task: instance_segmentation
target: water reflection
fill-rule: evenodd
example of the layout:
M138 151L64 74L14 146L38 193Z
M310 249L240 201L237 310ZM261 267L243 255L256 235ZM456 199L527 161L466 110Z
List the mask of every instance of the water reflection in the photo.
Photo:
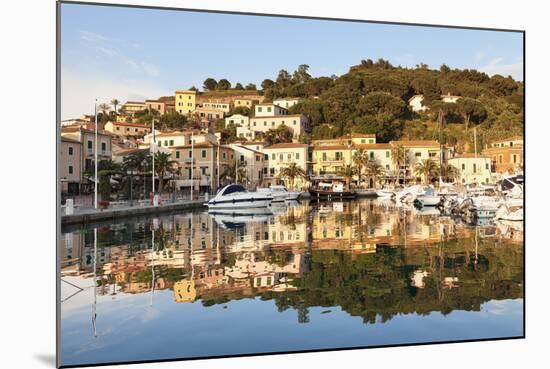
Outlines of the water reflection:
M310 323L310 310L322 307L320 314L330 314L336 307L350 317L360 317L363 324L371 325L386 322L402 314L426 315L435 312L447 315L456 310L478 312L486 302L523 298L523 229L521 224L500 223L473 227L451 218L404 208L394 208L391 203L366 200L339 203L297 203L274 209L267 213L239 214L197 212L145 219L78 229L64 229L61 248L62 293L62 324L85 329L84 318L79 315L86 304L91 304L94 335L101 319L108 321L116 299L148 294L150 307L158 303L182 305L197 302L204 308L215 306L226 308L229 302L253 297L255 301L272 301L276 306L271 315L294 310L296 324ZM86 362L85 355L64 351L69 363ZM90 285L95 299L86 301L76 289L89 290ZM284 346L275 345L251 352L285 350ZM194 311L193 320L206 319L206 310ZM96 312L97 296L104 307L103 315ZM182 353L181 349L166 357L183 357L192 353ZM140 323L132 321L133 335L140 331ZM484 332L470 338L493 337L492 332ZM388 343L406 343L393 335L393 340L386 338ZM274 328L268 334L277 336L286 334ZM514 327L519 327L517 334L521 334L521 322L517 317ZM205 355L215 355L221 353L213 348ZM170 302L166 302L164 291L171 294ZM364 345L363 341L342 343ZM450 334L444 339L461 339ZM329 338L322 347L331 347ZM247 309L260 309L256 303ZM170 320L169 315L155 319ZM159 328L158 335L168 334ZM319 348L312 344L303 348Z

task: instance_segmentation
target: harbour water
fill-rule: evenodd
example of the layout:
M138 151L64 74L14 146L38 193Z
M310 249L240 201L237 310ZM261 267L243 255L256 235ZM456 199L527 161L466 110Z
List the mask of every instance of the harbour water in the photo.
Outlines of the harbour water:
M513 337L523 336L523 226L521 222L496 222L476 227L448 217L439 216L435 210L422 211L396 207L390 201L359 200L348 202L299 202L253 214L211 214L201 211L82 226L64 226L61 239L61 365L73 365L323 349Z

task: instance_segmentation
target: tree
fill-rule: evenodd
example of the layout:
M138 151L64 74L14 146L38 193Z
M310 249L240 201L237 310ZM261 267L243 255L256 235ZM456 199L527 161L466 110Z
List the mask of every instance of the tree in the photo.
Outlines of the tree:
M226 166L220 175L220 181L223 183L229 183L233 182L237 183L240 182L242 183L248 180L246 167L245 163L240 161L239 162L235 159L230 162L230 164Z
M355 165L357 176L358 174L358 183L361 184L362 182L363 169L369 160L368 156L368 152L365 149L361 148L354 152L352 160Z
M261 86L264 91L271 88L275 85L275 82L273 80L269 79L264 79L261 84Z
M203 87L205 90L212 91L216 90L218 86L218 82L215 79L211 78L207 78L203 83Z
M345 178L346 184L346 186L349 190L351 181L354 175L357 173L355 168L351 165L347 164L342 167L338 168L337 172L336 170L336 175L340 176Z
M245 90L250 90L254 91L257 90L256 84L250 83L245 86Z
M442 171L444 176L448 182L454 182L454 180L458 177L459 171L456 167L450 164L446 164L442 169L444 169Z
M122 170L124 174L129 180L129 193L128 195L131 201L133 198L133 180L134 176L138 175L143 168L146 168L146 165L148 153L146 150L141 150L130 154L124 157L122 166Z
M238 82L235 85L234 89L237 90L244 90L244 88L242 84Z
M292 142L293 135L286 125L283 124L274 129L271 129L264 133L264 137L265 141L270 145L279 143L283 143Z
M111 179L114 174L120 173L120 166L111 160L102 160L98 162L98 177L99 181L98 186L99 192L102 200L110 200L111 190Z
M449 103L439 100L438 100L431 103L431 111L435 113L437 117L438 122L441 126L441 128L446 125L446 121L448 116L456 112L456 103Z
M109 115L108 113L110 109L110 107L109 105L105 103L102 103L98 105L98 108L101 114L101 119L100 117L101 123L103 123L104 124L108 122Z
M459 99L456 104L457 104L457 110L462 116L464 120L464 126L467 130L471 121L477 123L483 122L487 116L487 112L484 106L478 100L470 98L465 97Z
M218 81L217 88L219 90L229 90L231 87L231 83L226 79L222 79Z
M366 163L365 167L366 169L366 175L370 178L370 182L372 183L375 188L377 186L376 185L379 181L384 175L385 174L385 170L383 166L378 163L378 161L374 160L370 160Z
M437 163L431 159L424 159L416 164L415 169L415 174L422 177L422 183L427 184L435 177L437 177L439 171L439 167Z
M309 65L305 64L301 64L301 66L300 64L294 73L293 72L292 80L297 83L304 83L310 79L311 79L311 75L308 73Z
M281 168L279 176L283 178L288 178L288 181L290 188L294 188L294 182L296 178L305 178L306 175L304 170L295 163L291 163L286 167Z
M406 106L403 100L383 92L371 92L361 99L357 105L357 109L359 113L368 115L375 119L376 122L387 123L398 119L405 111Z
M403 145L399 144L400 145L394 146L391 150L391 159L393 163L397 168L397 172L396 183L399 183L400 174L401 170L401 166L406 163L406 159L407 151ZM404 178L404 183L406 179L407 178Z
M118 99L114 98L115 99L112 99L110 103L112 104L110 105L113 105L115 116L115 120L116 118L116 116L118 112L117 110L117 106L121 103L120 102Z
M166 173L174 172L176 169L177 161L171 160L171 154L158 151L155 154L155 171L159 178L159 186L158 190L161 194L163 190L164 178Z

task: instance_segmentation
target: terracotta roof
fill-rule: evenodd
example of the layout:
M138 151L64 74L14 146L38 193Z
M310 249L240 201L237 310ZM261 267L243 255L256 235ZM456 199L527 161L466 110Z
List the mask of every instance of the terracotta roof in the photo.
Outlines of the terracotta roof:
M364 134L356 133L351 135L352 138L376 138L376 135L374 134Z
M497 143L505 142L509 141L522 140L525 138L522 136L515 136L508 138L504 139L496 140L490 142L490 144Z
M392 148L393 146L387 143L379 143L375 144L355 144L354 143L353 148L360 149L372 149L370 150L382 149L387 150Z
M112 123L114 125L127 126L139 128L149 129L151 128L147 125L137 123L127 122L109 122Z
M127 101L127 102L123 104L123 106L126 105L130 104L134 104L145 105L145 102L133 101Z
M334 144L330 145L323 145L313 146L312 149L315 150L343 150L352 149L353 147L352 145Z
M185 94L196 94L197 92L198 91L188 90L176 90L175 93L178 94L178 93Z
M235 145L243 149L254 152L255 153L264 155L263 154L263 153L259 151L253 149L240 145Z
M76 140L77 139L70 138L66 136L62 136L61 139L61 141L66 142L72 143L76 143L80 144L80 141Z
M487 155L477 154L477 156L473 153L460 153L462 154L457 154L456 156L449 158L449 160L456 159L475 158L489 158L491 157Z
M278 143L265 148L266 149L270 149L289 148L307 148L308 146L307 144L295 143Z

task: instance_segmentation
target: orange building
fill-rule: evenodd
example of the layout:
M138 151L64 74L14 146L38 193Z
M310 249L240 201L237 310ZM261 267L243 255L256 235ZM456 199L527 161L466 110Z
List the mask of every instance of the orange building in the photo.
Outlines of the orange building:
M492 142L483 150L483 155L488 155L491 159L491 172L505 173L507 172L512 173L519 169L523 169L524 157L523 153L524 149L524 143L522 135Z

